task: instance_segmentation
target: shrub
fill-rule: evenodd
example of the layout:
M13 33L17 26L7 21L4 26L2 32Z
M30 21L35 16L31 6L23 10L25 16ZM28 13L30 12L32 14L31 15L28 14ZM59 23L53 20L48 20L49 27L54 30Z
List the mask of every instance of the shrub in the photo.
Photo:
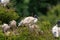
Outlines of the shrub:
M13 8L8 9L4 7L0 6L0 19L3 23L4 22L8 23L9 21L15 19L13 20L17 20L19 16L18 15L15 11L14 9L11 9Z
M60 4L57 4L57 5L52 8L52 9L47 12L47 17L49 21L53 24L56 23L57 20L60 20Z

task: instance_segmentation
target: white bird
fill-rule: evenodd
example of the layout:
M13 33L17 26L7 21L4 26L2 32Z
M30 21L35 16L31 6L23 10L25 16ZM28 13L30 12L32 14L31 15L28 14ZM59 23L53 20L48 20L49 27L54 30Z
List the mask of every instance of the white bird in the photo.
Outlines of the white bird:
M2 5L5 6L11 1L9 0L0 0Z
M59 37L59 28L57 24L52 28L52 32L54 36L55 37Z
M2 29L4 33L8 32L10 30L10 26L9 25L4 23L2 26Z
M12 27L12 30L16 30L14 29L18 26L16 26L16 22L17 21L13 20L9 22L11 23L9 25L11 29Z
M18 25L19 26L27 24L33 24L37 22L39 20L37 18L31 17L27 17L23 19Z

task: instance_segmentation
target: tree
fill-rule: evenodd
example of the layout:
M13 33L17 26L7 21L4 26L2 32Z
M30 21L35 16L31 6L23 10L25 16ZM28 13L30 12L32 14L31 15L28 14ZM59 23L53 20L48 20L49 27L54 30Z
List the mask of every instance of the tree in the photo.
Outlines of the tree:
M60 0L12 0L13 5L15 5L14 8L15 6L18 13L21 17L23 17L31 15L36 15L34 14L38 15L42 15L40 14L46 15L47 11L51 9L51 7L57 5L60 1Z

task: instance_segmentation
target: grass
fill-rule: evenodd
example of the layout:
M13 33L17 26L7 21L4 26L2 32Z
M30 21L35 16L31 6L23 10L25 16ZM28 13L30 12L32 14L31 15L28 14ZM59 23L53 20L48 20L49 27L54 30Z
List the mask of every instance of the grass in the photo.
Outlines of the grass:
M60 40L60 38L57 39L53 37L52 32L51 34L51 30L52 26L50 24L46 24L48 25L38 22L37 24L39 25L40 29L44 31L44 34L42 35L37 35L33 33L32 34L28 31L27 27L20 27L17 29L19 33L19 35L10 36L6 36L2 33L2 29L0 27L0 40Z

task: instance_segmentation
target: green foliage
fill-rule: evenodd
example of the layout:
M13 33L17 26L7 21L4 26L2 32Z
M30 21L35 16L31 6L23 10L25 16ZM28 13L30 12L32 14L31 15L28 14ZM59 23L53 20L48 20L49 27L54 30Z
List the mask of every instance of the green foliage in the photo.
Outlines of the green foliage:
M55 6L53 6L53 7L49 12L48 10L48 15L52 15L59 16L60 14L60 4L59 4Z
M28 8L29 0L16 0L16 5L15 3L16 7L15 5L16 10L20 16L20 17L24 17L29 15Z
M15 9L11 9L13 8L8 9L4 7L0 6L0 19L3 23L4 22L8 23L9 21L15 19L13 20L17 20L19 16L18 15L14 10Z
M34 1L30 0L12 0L11 2L13 6L14 7L15 7L18 13L21 17L23 17L36 14L39 15L37 14L42 14L46 15L46 12L53 6L51 5L55 5L59 3L60 1L58 0L52 0L54 1L50 0L32 0Z
M60 4L57 5L52 8L52 9L47 12L47 17L49 21L50 19L50 22L55 23L58 21L56 20L60 20Z
M2 21L0 21L0 24L2 24Z

